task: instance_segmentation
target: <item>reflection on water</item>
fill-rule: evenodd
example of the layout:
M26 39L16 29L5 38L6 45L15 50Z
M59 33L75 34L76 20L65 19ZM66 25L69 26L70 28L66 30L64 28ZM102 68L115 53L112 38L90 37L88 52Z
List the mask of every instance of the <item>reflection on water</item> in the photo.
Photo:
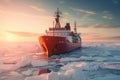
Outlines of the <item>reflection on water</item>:
M40 70L39 71L38 75L40 75L46 73L50 73L51 72L48 68L44 68Z

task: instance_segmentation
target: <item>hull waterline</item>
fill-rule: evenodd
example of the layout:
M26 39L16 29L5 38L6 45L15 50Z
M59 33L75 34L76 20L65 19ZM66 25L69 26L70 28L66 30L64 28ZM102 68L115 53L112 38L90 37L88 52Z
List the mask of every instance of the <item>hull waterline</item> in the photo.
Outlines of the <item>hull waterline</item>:
M67 41L65 37L50 36L49 36L40 36L39 38L39 42L43 49L44 53L46 56L50 56L55 54L59 54L71 51L77 48L80 48L81 46L81 42L79 43L72 43Z

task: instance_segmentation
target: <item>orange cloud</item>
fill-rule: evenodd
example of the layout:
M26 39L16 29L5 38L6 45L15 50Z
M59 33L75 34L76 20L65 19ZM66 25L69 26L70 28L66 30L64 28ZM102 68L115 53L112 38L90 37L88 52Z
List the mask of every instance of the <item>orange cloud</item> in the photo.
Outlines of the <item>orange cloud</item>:
M13 31L5 31L7 32L3 31L5 32L0 33L1 37L0 35L0 42L23 42L28 41L26 42L34 41L38 41L38 38L40 34L33 33L27 32L19 32L15 31L17 32Z
M47 11L46 10L37 6L31 5L29 7L36 11L43 12Z
M6 3L9 3L15 0L1 0Z
M33 37L38 36L41 34L27 32L23 32L11 31L6 31L8 32L19 36L26 37L30 37L35 36Z

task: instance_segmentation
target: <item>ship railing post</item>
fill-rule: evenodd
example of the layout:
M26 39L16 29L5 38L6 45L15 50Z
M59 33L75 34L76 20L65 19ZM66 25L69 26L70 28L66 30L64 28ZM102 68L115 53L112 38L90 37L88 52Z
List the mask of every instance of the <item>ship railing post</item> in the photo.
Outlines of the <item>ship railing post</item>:
M53 22L53 37L54 35L54 20Z

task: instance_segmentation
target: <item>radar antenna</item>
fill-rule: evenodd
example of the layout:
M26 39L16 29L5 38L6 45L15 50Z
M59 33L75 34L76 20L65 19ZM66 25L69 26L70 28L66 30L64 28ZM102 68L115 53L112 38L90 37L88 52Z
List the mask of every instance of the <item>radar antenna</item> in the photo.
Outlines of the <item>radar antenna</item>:
M55 20L56 21L55 28L61 28L61 26L59 20L60 14L62 14L59 10L59 8L57 8L57 12L55 12L56 17Z

